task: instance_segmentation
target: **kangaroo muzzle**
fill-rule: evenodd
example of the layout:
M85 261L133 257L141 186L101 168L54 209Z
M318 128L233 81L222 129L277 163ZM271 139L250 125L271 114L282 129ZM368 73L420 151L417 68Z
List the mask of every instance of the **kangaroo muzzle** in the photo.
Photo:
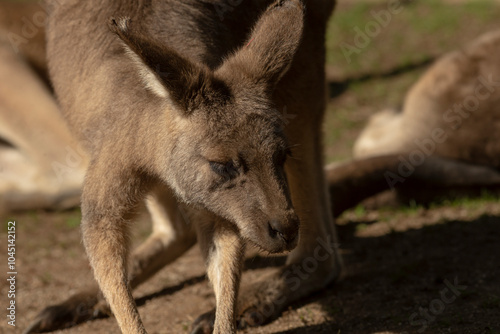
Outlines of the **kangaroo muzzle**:
M296 214L290 214L284 219L273 219L268 222L268 230L271 243L278 249L275 252L289 251L293 249L297 246L299 238L299 230L300 222Z

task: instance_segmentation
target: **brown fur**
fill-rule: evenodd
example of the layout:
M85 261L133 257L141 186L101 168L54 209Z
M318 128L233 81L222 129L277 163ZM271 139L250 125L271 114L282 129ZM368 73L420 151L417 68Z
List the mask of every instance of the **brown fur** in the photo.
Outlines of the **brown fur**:
M16 210L45 208L58 209L76 206L79 202L84 173L88 158L74 139L63 120L48 83L45 54L44 27L38 25L43 18L47 16L46 11L37 4L23 4L0 1L0 77L2 84L0 90L0 210Z
M385 190L399 190L395 194L402 199L415 199L428 201L456 195L478 193L478 187L498 188L500 184L500 68L498 59L500 52L500 29L483 35L459 51L455 51L441 57L407 93L402 111L386 110L374 115L354 145L355 160L339 166L331 166L327 169L335 214L355 205L361 200Z
M387 111L375 115L356 143L354 153L357 158L362 157L411 151L419 148L415 143L432 139L434 130L443 129L446 140L442 143L436 143L434 155L500 168L500 114L498 106L500 102L500 67L497 62L500 51L500 30L485 34L461 50L449 53L438 60L410 90L405 100L403 110L399 112ZM474 96L479 102L477 106L463 107Z
M48 83L47 62L46 57L44 20L47 16L45 9L38 3L29 3L6 1L0 2L0 29L2 38L5 42L9 42L11 48L27 62L39 75L44 80Z
M291 290L285 268L276 272L267 285L243 298L241 313L272 304L275 310L267 319L275 317L287 304L329 283L339 275L339 260L334 244L336 238L321 169L320 128L324 106L324 37L326 23L334 1L305 1L305 16L300 0L244 2L221 22L213 1L156 2L152 1L67 2L52 6L47 32L49 68L54 87L66 119L75 135L90 154L91 160L86 176L82 198L82 226L84 243L97 280L124 333L144 333L130 290L194 244L193 230L184 224L180 209L187 213L198 231L199 240L207 260L208 272L216 294L215 333L234 333L236 303L244 244L249 241L270 252L291 251L287 266L299 265L317 246L316 237L329 236L332 256L295 289ZM127 226L145 195L150 194L149 206L154 225L154 233L134 254L130 274L127 269L128 249ZM301 121L285 125L280 113L285 107ZM51 328L44 314L28 331Z

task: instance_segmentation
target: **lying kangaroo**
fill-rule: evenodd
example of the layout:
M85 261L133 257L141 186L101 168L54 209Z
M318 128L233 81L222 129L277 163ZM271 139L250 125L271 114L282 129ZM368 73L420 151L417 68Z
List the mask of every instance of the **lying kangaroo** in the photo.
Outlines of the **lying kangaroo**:
M449 196L451 191L468 192L480 186L499 188L500 181L500 29L483 35L464 48L441 57L410 90L405 99L402 111L386 110L374 115L355 143L354 148L354 160L341 165L331 165L327 170L334 209L336 215L367 197L389 189L398 189L403 198L413 198L431 200L435 196Z
M463 49L448 54L437 61L411 89L406 97L402 111L387 110L374 115L368 125L363 131L354 146L354 157L359 158L394 153L404 151L408 152L415 151L413 155L406 158L417 163L419 155L436 155L500 168L500 134L499 129L500 109L498 105L500 98L500 64L498 58L500 54L500 29L485 34Z
M47 31L47 51L50 75L62 110L72 132L89 153L90 158L82 193L82 228L84 244L97 281L123 333L146 333L130 291L191 247L198 236L216 296L214 333L234 333L242 255L247 242L271 253L291 251L285 266L241 296L246 309L238 309L243 317L259 312L269 318L276 316L289 303L323 287L337 278L340 271L340 262L335 245L336 237L322 169L320 128L325 104L324 41L326 23L335 1L304 1L292 0L243 2L221 20L220 1L92 1L70 1L50 4ZM128 226L141 202L147 195L154 228L153 234L133 255L132 268L128 270ZM330 241L331 255L305 280L286 271L312 255L320 236ZM51 310L42 315L29 331L47 330L58 320ZM81 295L66 305L77 305L74 313L81 312L82 302L92 309L97 296L94 292L90 295ZM286 107L299 120L286 125L280 111ZM203 317L198 324L198 330L211 331L210 317ZM181 209L193 224L185 224ZM275 310L271 315L262 311L270 306Z
M47 209L62 209L74 206L79 203L85 168L88 162L86 155L65 124L48 82L45 52L44 26L45 10L37 3L24 3L0 2L0 87L0 213L4 210Z

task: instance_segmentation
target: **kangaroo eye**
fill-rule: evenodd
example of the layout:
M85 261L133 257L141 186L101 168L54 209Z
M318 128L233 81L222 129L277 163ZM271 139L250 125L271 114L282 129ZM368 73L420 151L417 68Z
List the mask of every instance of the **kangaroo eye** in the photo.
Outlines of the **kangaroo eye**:
M228 162L220 163L222 162L209 161L210 166L212 170L213 171L220 176L225 178L229 180L234 178L239 174L238 169L232 161Z

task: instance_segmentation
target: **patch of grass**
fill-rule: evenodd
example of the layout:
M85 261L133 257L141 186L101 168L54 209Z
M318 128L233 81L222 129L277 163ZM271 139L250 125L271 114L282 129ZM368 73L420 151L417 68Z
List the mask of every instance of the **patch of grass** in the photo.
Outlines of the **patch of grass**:
M494 20L498 18L495 11L491 9L497 8L497 3L492 0L483 0L481 1L468 1L463 4L463 12L471 14L475 17L481 22L487 23L491 20Z
M310 316L303 313L305 312L301 312L299 309L298 314L299 318L301 322L305 325L309 324L308 323L308 316ZM306 310L307 312L307 309Z
M450 200L447 200L442 203L432 204L430 208L434 208L443 206L447 206L456 208L471 209L476 209L481 207L488 203L497 202L500 200L499 196L486 190L481 193L480 197L463 197Z
M410 202L408 204L401 207L400 212L401 212L409 216L414 216L416 215L423 210L425 210L425 208L423 206L416 203L415 200L410 200Z
M406 217L414 217L427 209L422 205L418 204L412 199L409 203L403 204L396 208L392 207L383 207L378 209L380 214L379 221L387 222L399 219L403 219ZM397 216L394 215L397 213Z
M187 333L190 332L191 327L191 323L187 322L183 322L182 325L183 331Z
M366 215L366 210L364 206L362 205L358 205L354 208L354 212L357 218L360 218Z
M71 228L76 228L80 226L81 219L81 215L80 214L76 215L76 214L67 218L66 223L67 226Z
M339 5L328 28L327 41L328 54L327 59L328 64L344 67L346 73L375 69L391 64L417 60L427 55L437 55L457 47L456 41L462 37L456 32L467 28L467 36L474 37L480 27L494 23L497 19L500 9L491 0L475 1L468 1L463 4L453 4L437 0L422 0L412 2L406 5L400 13L392 14L388 11L388 5L386 1L374 2L355 2ZM385 18L387 24L378 23L377 14L383 12L389 14ZM351 53L342 50L346 45L353 46ZM367 34L367 41L362 40L361 34ZM370 26L374 31L370 33ZM432 40L428 37L432 34ZM379 29L374 29L378 25Z
M354 5L347 11L339 13L335 13L334 18L330 23L327 33L327 40L326 44L329 51L327 55L327 63L332 64L344 64L346 60L343 57L342 53L339 54L339 45L343 42L349 40L351 34L355 35L354 28L364 25L370 18L369 16L370 4L362 2L359 2ZM360 57L354 57L352 62L349 64L352 69L361 69Z

